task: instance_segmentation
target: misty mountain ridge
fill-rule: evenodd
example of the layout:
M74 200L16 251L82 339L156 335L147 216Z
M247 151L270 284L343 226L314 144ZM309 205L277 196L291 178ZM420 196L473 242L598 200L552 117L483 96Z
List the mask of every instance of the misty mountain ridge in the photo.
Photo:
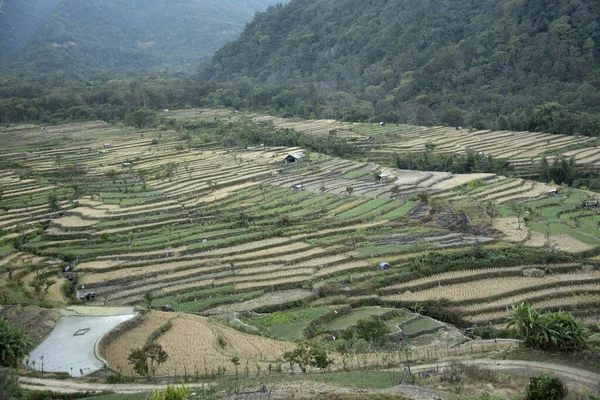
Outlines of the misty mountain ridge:
M257 11L261 11L282 0L95 0L91 1L71 0L4 0L0 15L0 59L4 65L31 68L38 72L48 72L60 70L75 71L89 69L119 68L126 69L139 68L143 69L169 66L190 68L209 58L221 45L236 38Z
M202 67L200 77L219 82L243 82L255 85L293 85L275 100L252 105L280 111L284 115L362 120L372 118L421 124L467 124L483 127L496 122L497 116L530 111L547 103L559 102L546 111L561 119L564 113L600 113L600 2L596 0L483 0L461 1L407 0L400 1L378 0L293 0L286 5L271 8L265 13L258 14L239 37L216 52L212 62ZM306 96L307 84L318 85L318 93ZM511 117L508 122L497 128L510 129ZM574 128L560 127L562 131L572 132Z

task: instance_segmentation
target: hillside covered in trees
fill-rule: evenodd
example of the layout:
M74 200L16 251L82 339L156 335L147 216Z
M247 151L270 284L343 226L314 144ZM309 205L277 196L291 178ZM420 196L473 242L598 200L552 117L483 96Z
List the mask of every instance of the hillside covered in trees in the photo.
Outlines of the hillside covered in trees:
M181 68L197 67L199 62L207 59L223 44L236 38L257 11L265 10L269 5L279 2L275 0L98 0L91 1L69 0L4 0L0 6L0 61L4 67L32 69L37 72L45 72L61 70L81 72L86 69L96 69L116 68L123 69L174 66Z
M369 119L407 122L425 125L437 124L466 125L482 128L549 131L571 134L598 134L600 127L600 2L593 0L503 0L444 1L416 0L397 1L379 0L294 0L284 6L271 7L267 12L258 14L238 40L226 45L216 53L211 63L201 69L200 78L220 82L232 82L229 92L220 93L225 101L237 106L263 107L288 116L320 117L359 120Z

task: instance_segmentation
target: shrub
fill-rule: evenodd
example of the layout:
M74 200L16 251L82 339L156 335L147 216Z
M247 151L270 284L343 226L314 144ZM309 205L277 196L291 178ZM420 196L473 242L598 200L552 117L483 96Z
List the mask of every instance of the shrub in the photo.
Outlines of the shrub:
M10 375L7 370L0 370L0 399L6 399L10 400L15 399L23 399L23 393L19 385L16 377Z
M183 382L180 387L173 385L169 385L165 387L164 391L154 391L153 393L152 400L182 400L190 398L189 390Z
M11 367L16 366L20 359L27 355L33 346L33 344L26 334L23 327L12 324L0 316L0 365Z
M561 380L545 373L543 373L537 377L531 377L530 382L526 396L526 400L561 400L566 398L568 390Z
M509 320L508 327L514 326L517 335L524 343L527 347L545 350L551 349L562 350L572 350L581 349L586 347L586 340L589 335L589 331L575 320L572 315L562 311L541 313L531 307L531 305L526 303L522 303L513 308Z

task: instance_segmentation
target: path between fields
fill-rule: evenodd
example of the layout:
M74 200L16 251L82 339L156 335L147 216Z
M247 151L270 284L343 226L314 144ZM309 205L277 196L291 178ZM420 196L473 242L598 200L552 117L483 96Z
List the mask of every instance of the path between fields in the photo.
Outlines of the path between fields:
M577 382L600 394L600 375L589 371L562 365L541 362L516 360L470 359L464 362L469 365L476 365L491 369L499 372L516 374L528 376L535 376L542 372L547 372L561 378L567 382ZM19 380L23 388L33 390L48 390L57 392L68 393L91 391L112 391L118 393L129 393L148 392L159 389L163 389L165 385L157 384L142 384L134 383L113 385L109 384L66 380L31 378L23 376ZM411 371L415 372L429 370L433 370L437 367L443 367L449 365L451 361L442 362L412 366ZM398 392L401 388L397 387L385 390Z
M577 382L600 394L600 374L585 370L552 363L520 360L497 360L496 359L470 359L462 361L465 365L476 365L499 372L519 375L531 377L536 376L542 372L546 372L558 377L567 383L570 382ZM436 363L418 365L411 367L411 372L433 370L437 367L444 367L450 365L453 361L444 361Z

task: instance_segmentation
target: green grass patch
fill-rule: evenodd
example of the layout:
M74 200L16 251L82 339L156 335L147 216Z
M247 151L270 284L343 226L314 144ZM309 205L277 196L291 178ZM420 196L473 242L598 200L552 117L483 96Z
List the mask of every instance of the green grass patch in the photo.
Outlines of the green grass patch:
M373 199L375 200L370 200L360 205L349 210L336 215L336 217L341 218L354 218L371 211L384 205L391 201L388 199Z
M361 319L369 318L371 316L375 315L379 316L394 310L393 308L369 307L354 309L351 313L343 315L334 319L321 327L326 331L335 331L348 329L350 327L356 325L357 321Z
M351 371L349 372L344 372L320 374L312 374L302 375L300 379L312 381L316 381L338 386L360 389L382 389L391 387L401 381L406 374L404 371L391 372L375 371Z
M255 326L270 336L281 340L292 341L303 339L302 333L305 327L314 319L328 313L328 309L324 307L311 308L288 311L276 312L268 316L257 318L253 318L247 322Z
M393 219L402 217L406 215L417 203L416 201L409 201L395 209L385 214L380 216L379 219L386 220L391 220Z
M416 334L420 332L435 328L441 327L444 325L438 321L432 319L428 317L425 317L415 321L402 326L402 330L409 334Z

